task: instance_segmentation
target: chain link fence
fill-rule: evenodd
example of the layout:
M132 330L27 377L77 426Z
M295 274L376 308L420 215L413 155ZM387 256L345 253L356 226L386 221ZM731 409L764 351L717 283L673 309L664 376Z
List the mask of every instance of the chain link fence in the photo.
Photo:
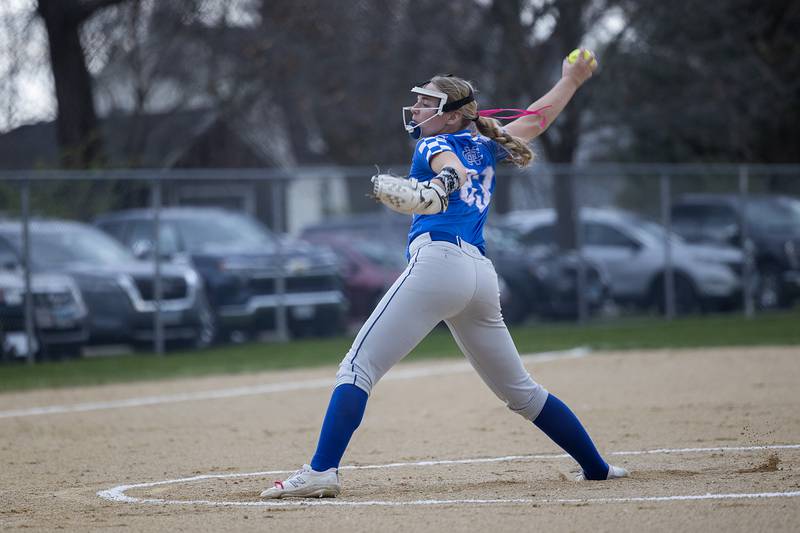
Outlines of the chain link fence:
M4 312L15 306L22 318L3 317L6 345L33 362L35 352L79 351L82 344L114 340L114 327L123 330L117 339L162 354L170 345L201 346L250 338L266 331L279 341L303 335L333 334L366 317L379 294L402 267L408 219L391 213L368 196L373 167L303 167L283 169L206 169L50 171L5 171L0 173L0 261ZM487 236L488 250L509 250L492 257L512 299L517 271L536 278L544 287L575 284L558 297L571 296L570 317L581 322L626 312L660 311L666 319L689 312L730 311L753 315L761 310L792 304L800 288L800 165L559 165L537 164L526 170L498 169ZM542 276L556 254L568 254L574 278L558 279L550 286ZM374 244L352 252L373 261L369 268L344 252L361 238ZM369 269L377 279L370 288L355 279ZM504 299L504 313L511 317L512 307L531 303ZM527 299L557 298L552 290L537 293ZM539 251L514 256L514 248ZM68 320L69 311L81 318L78 325Z

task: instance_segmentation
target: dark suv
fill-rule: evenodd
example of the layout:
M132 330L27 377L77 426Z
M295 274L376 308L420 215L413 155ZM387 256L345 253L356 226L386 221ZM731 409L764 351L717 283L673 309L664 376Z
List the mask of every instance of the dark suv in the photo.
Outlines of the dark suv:
M528 246L522 243L522 236L512 228L502 225L488 224L483 228L487 246L487 255L493 262L501 281L501 302L504 319L510 324L520 323L532 314L544 319L576 319L579 315L577 290L581 258L575 253L559 251L555 246ZM590 314L599 314L610 302L610 288L607 275L599 264L582 258L585 278L584 293L587 309Z
M246 214L218 208L173 207L163 209L160 214L159 253L172 264L191 264L202 278L220 330L227 336L249 336L264 330L273 330L276 324L276 311L281 301L288 307L287 317L289 330L292 336L339 334L344 329L347 303L342 290L338 261L331 251L302 242L277 237L257 221ZM107 214L98 218L94 223L127 246L140 258L153 258L154 211L150 209L136 209ZM279 296L279 279L285 280L284 297Z
M576 259L543 247L535 249L525 247L519 241L518 235L509 228L486 225L487 255L493 262L499 277L501 306L505 321L510 324L520 323L533 314L543 318L571 318L577 316L576 278L578 265ZM409 217L385 211L333 218L305 228L302 233L304 238L342 249L362 243L381 250L383 255L392 255L381 259L385 271L375 279L380 282L372 286L371 299L363 299L359 308L366 316L371 312L375 304L405 266L404 252L408 233ZM586 295L590 312L596 312L606 304L609 296L607 277L597 264L586 262ZM349 285L361 285L360 270L349 270ZM350 245L339 245L343 241L349 241Z
M671 211L674 230L689 241L701 241L722 242L742 247L742 219L746 225L748 244L751 249L758 277L756 285L756 305L762 309L789 305L800 296L800 199L779 195L752 195L747 198L745 210L742 214L740 197L735 194L689 194L681 197L673 203Z
M93 344L129 344L137 347L150 348L154 335L154 316L155 310L153 265L138 260L117 242L92 226L67 220L36 220L30 223L30 243L31 269L34 274L55 273L68 275L77 283L88 311L89 342ZM214 338L213 322L198 275L189 266L165 266L162 272L162 291L161 310L165 340L172 345L206 346ZM17 221L0 221L0 249L10 251L9 261L21 265L21 223Z

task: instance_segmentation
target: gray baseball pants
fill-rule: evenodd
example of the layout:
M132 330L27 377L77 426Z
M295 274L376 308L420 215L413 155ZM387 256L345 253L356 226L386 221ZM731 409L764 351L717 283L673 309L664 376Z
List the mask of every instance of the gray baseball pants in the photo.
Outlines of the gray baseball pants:
M387 371L409 353L441 320L445 322L463 353L487 385L511 410L532 421L539 415L549 393L533 380L523 365L501 313L497 275L490 260L484 257L476 247L459 239L459 244L434 240L426 233L417 237L409 246L411 258L407 267L381 300L354 340L353 344L341 363L337 374L336 385L351 383L369 393Z

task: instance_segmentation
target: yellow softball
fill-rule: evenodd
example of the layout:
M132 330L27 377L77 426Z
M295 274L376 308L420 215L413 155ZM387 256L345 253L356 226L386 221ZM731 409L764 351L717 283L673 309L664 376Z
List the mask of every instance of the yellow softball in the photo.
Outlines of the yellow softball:
M574 64L578 57L580 53L580 49L575 49L568 55L567 59L570 64ZM588 60L590 57L592 58L590 64L591 68L596 68L597 62L590 51L584 49L584 59Z

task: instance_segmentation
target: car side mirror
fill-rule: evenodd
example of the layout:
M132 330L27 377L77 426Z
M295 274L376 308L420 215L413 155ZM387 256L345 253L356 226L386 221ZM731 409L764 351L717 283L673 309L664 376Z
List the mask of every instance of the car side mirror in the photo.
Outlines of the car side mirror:
M139 259L146 259L152 256L154 252L154 247L152 241L145 239L135 241L131 246L131 249L135 257Z
M737 224L730 223L732 224L727 224L719 229L714 237L719 242L725 242L737 247L741 245L741 233Z
M144 239L134 242L131 248L135 257L141 260L149 260L153 258L155 253L155 248L152 241ZM176 255L162 250L160 254L162 260L172 261Z

